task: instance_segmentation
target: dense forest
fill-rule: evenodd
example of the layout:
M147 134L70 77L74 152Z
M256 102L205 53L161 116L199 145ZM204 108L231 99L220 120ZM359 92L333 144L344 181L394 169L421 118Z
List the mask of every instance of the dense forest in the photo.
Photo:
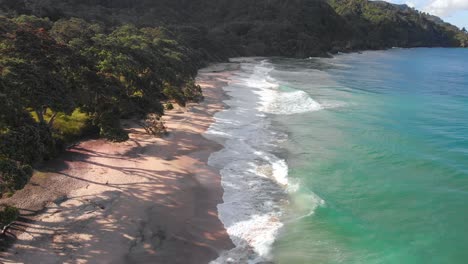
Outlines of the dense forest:
M33 165L54 157L70 143L85 136L97 135L115 141L127 140L127 136L120 126L120 119L127 117L145 118L147 113L163 114L164 108L172 105L163 102L174 102L183 105L188 101L201 99L201 91L199 86L195 85L194 78L199 66L189 49L178 43L168 31L163 28L139 28L129 25L119 26L109 30L98 24L89 23L79 18L63 19L53 22L46 18L40 18L33 16L21 15L12 19L0 18L0 109L0 168L1 174L0 193L7 194L24 186L31 175Z
M64 18L77 17L90 21L98 22L108 27L123 24L132 24L138 27L164 26L183 38L185 44L201 55L207 61L220 60L236 56L281 56L298 57L323 56L330 52L388 48L396 46L400 47L439 46L448 47L466 45L466 35L457 28L440 20L403 5L390 4L382 1L353 0L217 0L0 0L5 15L10 16L25 14L47 17L54 21Z
M200 87L193 83L197 70L206 63L225 60L237 56L285 56L294 57L327 56L331 53L368 49L382 49L396 46L401 47L440 46L447 47L468 46L468 36L466 32L431 16L402 5L396 5L378 1L356 0L262 0L255 1L247 0L0 0L0 113L0 195L8 195L25 185L32 173L32 167L56 156L70 143L87 136L98 136L117 141L125 140L127 136L120 126L120 119L128 117L145 118L150 112L160 116L173 102L183 105L188 101L196 101L202 98Z
M461 31L456 27L450 24L444 22L439 18L416 10L405 5L396 5L381 1L353 0L330 0L330 4L336 11L341 16L346 20L347 24L351 26L353 34L352 41L348 44L353 49L376 49L392 47L432 47L436 46L449 47L465 46L468 44L466 32Z

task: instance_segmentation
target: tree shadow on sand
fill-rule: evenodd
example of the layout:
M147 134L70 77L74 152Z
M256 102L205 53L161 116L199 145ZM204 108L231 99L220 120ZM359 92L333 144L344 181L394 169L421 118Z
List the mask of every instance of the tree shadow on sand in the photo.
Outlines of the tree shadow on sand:
M217 216L216 205L222 202L220 193L214 193L210 182L215 176L205 163L207 155L198 155L199 152L211 152L215 146L196 132L176 132L170 140L177 140L177 151L165 146L170 143L160 139L156 145L150 137L134 142L130 141L131 147L117 148L110 151L102 151L97 148L78 145L72 148L59 160L52 161L38 171L26 188L18 192L4 203L16 205L20 210L21 216L10 228L9 232L1 239L3 246L10 244L0 256L0 262L49 263L79 262L88 263L100 262L121 263L194 263L207 262L217 257L220 252L233 246ZM194 166L187 169L170 170L153 167L138 166L151 157L162 157L158 162L170 164L170 160L189 157ZM101 188L105 191L70 197L70 191L77 189L84 190L88 188ZM111 144L98 140L90 145ZM197 148L197 144L203 143L203 147ZM84 170L86 175L79 174Z

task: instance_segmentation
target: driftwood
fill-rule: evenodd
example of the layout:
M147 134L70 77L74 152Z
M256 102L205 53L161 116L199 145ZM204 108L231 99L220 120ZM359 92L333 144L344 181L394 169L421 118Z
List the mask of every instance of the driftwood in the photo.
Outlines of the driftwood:
M8 230L14 222L12 222L8 224L3 227L1 232L0 234L1 236L5 236Z

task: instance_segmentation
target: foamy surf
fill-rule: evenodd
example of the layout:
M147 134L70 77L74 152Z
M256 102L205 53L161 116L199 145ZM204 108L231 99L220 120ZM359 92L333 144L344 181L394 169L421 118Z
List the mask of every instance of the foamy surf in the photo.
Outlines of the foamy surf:
M309 112L323 109L323 107L317 102L312 99L308 94L303 91L297 90L285 92L279 89L279 85L275 79L270 76L270 72L274 69L271 64L263 60L258 66L254 68L253 73L245 82L246 85L250 87L259 88L255 93L259 96L261 103L259 107L260 111L265 113L283 115L288 115Z
M221 253L219 258L211 263L255 263L271 260L271 247L280 229L283 225L282 221L284 205L289 202L287 192L293 190L297 190L297 186L290 186L288 179L288 167L286 161L273 154L277 147L277 143L287 139L285 134L273 130L268 114L294 114L312 111L321 110L321 106L302 91L280 92L278 82L268 74L274 69L268 62L255 59L243 59L239 70L228 86L223 88L231 98L225 101L229 108L215 115L216 122L210 127L205 136L222 144L224 148L210 156L208 164L220 170L224 192L223 198L224 203L218 205L218 214L232 240L235 245L234 249Z
M262 111L272 114L277 114L288 115L308 112L322 110L323 108L321 105L309 97L308 94L303 91L285 92L272 91L271 98L267 98L264 102L262 107Z

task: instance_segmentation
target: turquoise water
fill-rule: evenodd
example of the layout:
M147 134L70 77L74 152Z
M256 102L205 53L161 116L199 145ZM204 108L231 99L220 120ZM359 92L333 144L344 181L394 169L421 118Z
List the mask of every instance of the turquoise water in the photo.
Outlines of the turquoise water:
M274 115L274 128L286 133L289 139L281 143L283 150L279 155L287 161L289 168L289 182L296 187L283 220L284 224L272 250L275 263L309 263L468 263L468 49L393 49L393 50L341 55L331 59L311 59L307 60L269 59L274 69L269 75L279 83L281 92L304 91L324 109L289 115Z

